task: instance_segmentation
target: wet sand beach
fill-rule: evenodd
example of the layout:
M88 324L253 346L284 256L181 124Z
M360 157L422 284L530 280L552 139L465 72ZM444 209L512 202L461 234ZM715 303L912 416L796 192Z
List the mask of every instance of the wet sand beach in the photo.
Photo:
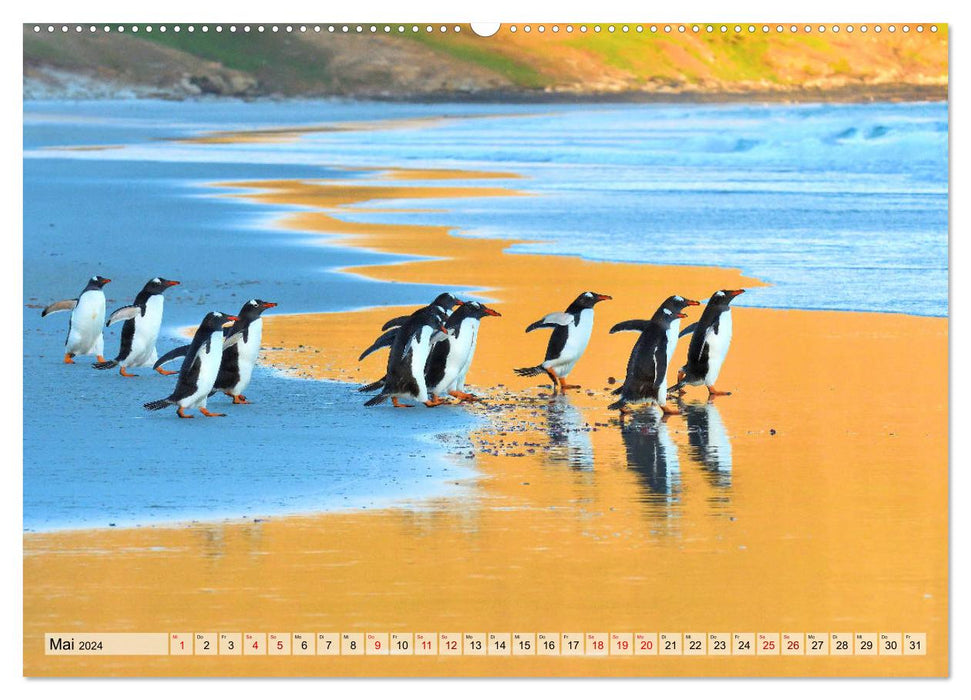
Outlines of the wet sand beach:
M606 334L614 322L648 317L669 293L704 300L716 289L761 285L734 269L602 263L567 257L504 253L516 241L455 237L448 227L350 223L340 215L380 200L438 200L471 197L528 196L528 180L503 188L488 174L390 170L363 181L283 181L230 183L251 201L308 207L285 216L280 226L319 233L343 245L421 257L409 263L353 268L352 273L383 280L473 288L504 316L484 319L469 381L484 402L433 410L474 412L485 421L471 436L474 449L453 454L479 472L461 496L364 513L347 512L182 526L25 534L24 540L24 670L26 675L495 675L938 676L948 674L947 319L886 314L736 308L734 340L718 385L734 393L709 403L703 388L689 388L681 414L662 421L646 410L623 425L608 410L612 377L621 381L634 334ZM928 655L910 657L425 657L53 658L41 653L44 631L91 631L91 619L105 631L384 632L927 632ZM353 312L268 317L264 339L268 361L325 379L359 382L382 376L384 352L358 363L357 356L401 309L384 307ZM583 388L555 398L538 378L521 379L511 369L542 361L547 333L523 334L525 326L589 289L614 296L597 307L594 336L570 378ZM688 340L682 338L673 365L683 362ZM691 307L687 324L701 312Z

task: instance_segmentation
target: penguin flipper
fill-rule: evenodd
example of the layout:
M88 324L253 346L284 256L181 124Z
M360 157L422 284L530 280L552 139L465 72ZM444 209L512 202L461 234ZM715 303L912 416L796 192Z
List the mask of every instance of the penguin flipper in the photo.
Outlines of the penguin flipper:
M575 321L574 315L564 312L555 312L546 315L545 317L531 324L526 328L525 332L528 333L538 328L554 328L557 326L567 326Z
M628 320L617 324L612 327L609 332L611 334L624 331L633 331L642 332L648 329L650 321L646 320Z
M153 369L157 369L163 365L179 357L184 357L188 352L191 346L189 345L183 345L185 346L178 347L166 353L155 362Z
M680 332L679 337L683 337L694 332L699 323L695 322L690 324L686 327Z
M106 326L109 326L116 322L134 318L141 313L141 307L134 305L128 305L120 308L114 311L107 319Z
M382 327L383 331L404 325L411 317L406 315L393 318L386 322Z
M377 338L359 357L359 361L363 359L374 352L383 347L389 346L393 343L399 329L396 327L389 330Z
M73 310L77 306L78 300L76 299L69 299L56 302L51 304L44 309L41 314L42 317L46 317L47 315L61 311Z

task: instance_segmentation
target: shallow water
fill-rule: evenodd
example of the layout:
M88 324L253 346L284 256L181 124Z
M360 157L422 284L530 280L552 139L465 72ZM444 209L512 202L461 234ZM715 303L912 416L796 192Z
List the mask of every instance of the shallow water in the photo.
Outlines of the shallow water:
M764 307L879 311L935 316L947 315L948 115L945 103L794 105L403 105L299 102L226 106L210 103L160 106L158 117L148 102L138 113L129 106L100 108L119 122L119 143L131 138L132 125L144 120L171 135L207 129L256 128L279 124L306 125L315 121L432 118L387 129L309 133L294 142L205 145L138 141L125 150L71 153L76 158L242 163L325 164L503 170L528 177L515 185L539 196L494 202L458 201L443 203L442 211L401 215L401 202L384 203L394 214L361 213L362 221L459 224L459 234L542 241L516 245L510 251L578 255L600 260L734 267L773 285L755 290L739 304ZM53 143L52 126L37 117L45 138ZM44 105L45 120L59 112L57 103ZM84 106L88 119L98 108Z

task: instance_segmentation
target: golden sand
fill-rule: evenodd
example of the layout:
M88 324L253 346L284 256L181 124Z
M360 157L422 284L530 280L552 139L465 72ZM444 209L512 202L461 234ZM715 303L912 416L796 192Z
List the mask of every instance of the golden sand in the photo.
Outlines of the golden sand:
M476 412L486 423L471 436L478 475L461 496L385 510L164 528L29 534L24 537L25 674L32 675L828 675L944 675L948 672L947 319L895 315L735 309L735 340L718 385L735 393L707 406L703 389L690 390L685 414L660 423L647 417L625 430L604 407L610 402L608 376L622 377L633 334L606 334L618 320L647 316L671 292L704 299L715 289L758 285L735 270L598 263L571 258L504 254L511 242L453 237L446 227L355 224L339 220L342 209L371 200L509 196L515 193L493 185L430 186L434 173L410 172L367 182L267 182L244 185L254 200L314 207L285 217L284 226L338 236L342 243L400 254L436 254L436 259L354 269L373 278L479 289L504 316L484 319L470 381L487 400L483 405L433 409ZM96 629L108 631L507 632L926 632L928 655L905 657L438 657L54 658L41 655L43 632ZM266 318L265 345L286 348L269 356L279 365L299 365L315 376L358 381L383 375L383 352L359 363L356 358L398 309ZM565 305L586 288L615 297L598 306L595 333L586 354L569 377L585 388L553 400L537 379L518 379L510 369L542 360L546 334L522 334L526 324ZM686 429L698 417L724 424L731 438L731 470L719 469Z

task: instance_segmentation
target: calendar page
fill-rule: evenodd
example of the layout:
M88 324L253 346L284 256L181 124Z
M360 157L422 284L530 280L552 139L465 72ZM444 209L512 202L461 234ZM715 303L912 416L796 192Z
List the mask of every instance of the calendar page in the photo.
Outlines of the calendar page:
M937 23L631 23L80 23L23 25L23 672L25 676L941 677L949 675L948 576L948 25Z

